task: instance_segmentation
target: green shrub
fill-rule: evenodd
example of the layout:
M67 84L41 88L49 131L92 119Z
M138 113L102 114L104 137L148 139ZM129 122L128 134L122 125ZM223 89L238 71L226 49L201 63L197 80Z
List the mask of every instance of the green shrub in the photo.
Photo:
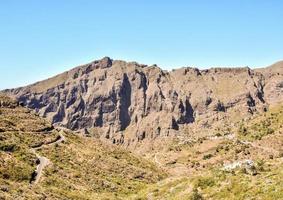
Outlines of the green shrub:
M258 171L264 171L264 166L265 162L262 160L257 160L256 165Z
M202 196L199 192L197 188L194 188L190 197L188 198L191 200L203 200L203 197Z
M213 178L211 177L200 177L202 178L198 178L196 181L195 185L198 189L199 186L201 189L204 189L208 187L213 187L215 184L215 182Z
M3 143L5 144L0 144L0 149L1 151L10 152L14 152L17 148L16 144L9 144Z
M207 154L203 156L203 160L207 160L213 157L213 155L211 154Z
M31 177L31 175L34 170L32 167L27 164L23 162L9 162L5 168L0 170L0 176L5 179L8 179L16 181L29 181Z

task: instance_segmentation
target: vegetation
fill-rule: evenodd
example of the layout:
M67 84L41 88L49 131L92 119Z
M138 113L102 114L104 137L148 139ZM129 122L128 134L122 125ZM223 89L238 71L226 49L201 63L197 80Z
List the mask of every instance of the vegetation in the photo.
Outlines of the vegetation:
M282 150L283 139L282 134L283 114L283 106L276 106L264 114L255 116L241 123L236 127L232 128L228 131L217 130L219 134L216 135L219 139L210 140L205 138L201 143L197 142L189 142L188 145L182 143L179 147L177 142L173 143L178 151L170 151L171 157L177 160L176 166L184 165L188 167L189 176L182 176L174 178L169 178L156 184L151 185L132 197L132 199L146 199L150 196L153 199L167 199L171 200L180 199L259 199L265 199L270 200L283 198L282 184L283 170ZM237 167L227 170L223 170L224 162L233 163L241 163ZM225 138L225 132L233 133L236 129L238 131L234 138L228 139ZM246 160L250 160L250 164L241 161ZM168 153L163 153L166 157L168 161Z
M267 112L258 117L254 118L255 119L247 121L246 123L242 122L239 127L238 132L239 137L245 139L252 140L250 141L256 140L260 140L265 136L273 134L273 133L282 131L283 125L283 107L282 105L278 105L273 108Z
M47 122L26 109L18 106L11 107L0 107L0 199L16 199L20 197L24 199L135 199L177 200L182 199L196 200L209 199L283 199L283 186L282 133L283 107L279 106L262 115L253 118L240 124L238 130L238 137L232 140L225 140L223 132L217 136L224 139L214 140L202 139L180 144L175 143L169 147L166 155L172 154L174 161L160 158L162 153L156 158L173 164L165 165L169 171L176 165L186 166L189 174L185 176L170 176L151 162L119 147L103 143L96 139L88 137L82 137L71 132L65 133L66 142L40 149L37 153L48 158L51 162L45 169L39 183L35 185L30 184L31 175L37 166L36 157L31 148L44 144L48 144L58 138L58 131ZM230 170L223 170L223 161L237 162L246 159L252 159L254 164L248 165L243 164ZM268 148L261 145L269 142L278 143L270 152ZM242 141L251 141L246 144Z
M48 144L58 138L58 131L52 127L49 123L26 109L13 104L15 106L0 106L0 126L1 130L0 137L0 199L15 199L19 198L28 199L42 199L47 197L51 199L122 199L144 188L149 184L153 184L165 177L167 175L154 165L154 164L120 148L104 144L91 138L81 137L71 132L65 133L66 143L49 146L36 151L37 153L50 159L50 164L44 168L43 175L37 185L31 185L30 182L31 177L36 168L37 162L36 156L31 150L32 147L36 147L42 144ZM7 101L12 103L11 99L0 99L3 103Z
M169 181L165 184L160 184L148 187L147 190L142 191L136 195L141 199L146 199L146 197L149 193L155 199L211 199L243 199L241 200L250 199L265 199L267 200L282 199L283 195L283 190L282 192L283 184L281 180L283 173L283 163L279 159L265 164L266 170L262 171L255 176L249 174L243 173L240 168L232 173L219 170L207 170L201 173L203 175L197 175L189 178L181 178Z

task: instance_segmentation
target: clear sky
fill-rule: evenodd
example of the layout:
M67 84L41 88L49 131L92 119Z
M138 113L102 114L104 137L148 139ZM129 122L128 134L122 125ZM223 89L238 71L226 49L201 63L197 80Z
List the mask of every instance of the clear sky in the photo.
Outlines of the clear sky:
M127 0L50 0L46 1L30 0L0 0L0 89L22 86L51 76L76 66L105 56L148 64L157 64L164 69L170 69L185 66L191 66L205 68L216 66L246 66L255 67L268 65L283 58L283 0L277 0Z

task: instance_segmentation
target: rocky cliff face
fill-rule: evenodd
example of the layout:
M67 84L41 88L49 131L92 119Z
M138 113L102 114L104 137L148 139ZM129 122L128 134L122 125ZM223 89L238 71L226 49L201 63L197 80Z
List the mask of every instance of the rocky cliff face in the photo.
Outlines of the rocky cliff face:
M247 68L215 68L207 70L201 70L194 68L183 68L169 72L162 70L156 66L143 65L133 62L116 61L106 57L102 59L76 68L52 78L25 87L3 91L15 97L24 105L37 111L40 115L51 120L53 124L59 124L74 130L84 129L89 132L94 129L98 131L100 137L112 140L113 143L130 143L146 139L174 135L189 125L200 121L207 126L212 126L218 113L229 113L236 110L242 115L251 115L266 108L271 103L277 100L283 100L283 80L282 76L283 72L281 63L277 66L264 69L254 70Z

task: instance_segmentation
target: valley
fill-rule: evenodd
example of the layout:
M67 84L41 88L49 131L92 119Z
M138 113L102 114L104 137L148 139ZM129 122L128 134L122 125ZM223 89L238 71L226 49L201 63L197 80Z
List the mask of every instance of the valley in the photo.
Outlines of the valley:
M0 93L0 199L134 199L138 200L189 199L195 200L206 199L282 199L283 155L283 62L278 62L268 67L259 69L241 68L215 68L204 70L186 67L168 72L155 65L151 66L130 62L114 60L107 57L78 67L49 79L19 88L5 90Z

